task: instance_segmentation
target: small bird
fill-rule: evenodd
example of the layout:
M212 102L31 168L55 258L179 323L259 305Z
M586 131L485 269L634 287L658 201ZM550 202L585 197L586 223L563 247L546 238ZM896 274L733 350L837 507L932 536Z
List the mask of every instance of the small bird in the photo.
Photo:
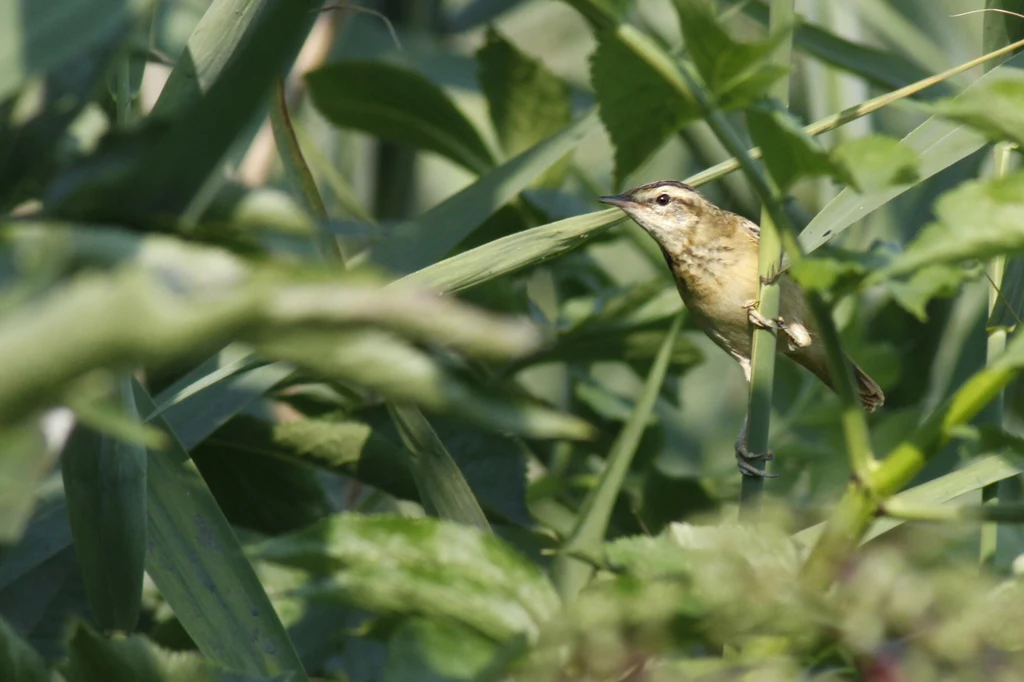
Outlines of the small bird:
M758 312L759 278L758 269L759 227L743 217L720 208L706 199L692 187L682 182L668 180L645 184L615 196L600 197L599 201L621 208L657 242L673 275L682 299L697 325L719 346L739 362L749 383L751 370L752 333L755 327L777 330L785 335L786 341L778 344L778 351L805 367L830 388L834 388L824 348L818 341L818 334L800 286L784 273L780 282L780 317L770 321ZM872 412L884 403L883 390L859 367L851 361L860 398L865 411ZM752 461L772 459L772 453L751 453L746 446L746 419L736 441L736 455L740 471L749 476L772 476L751 465Z

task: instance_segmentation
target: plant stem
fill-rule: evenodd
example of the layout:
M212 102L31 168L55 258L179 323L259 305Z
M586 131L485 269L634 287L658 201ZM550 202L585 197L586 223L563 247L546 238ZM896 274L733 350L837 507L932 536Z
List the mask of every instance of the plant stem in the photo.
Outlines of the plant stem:
M769 449L769 437L777 339L773 330L756 328L753 333L746 438L746 445L751 452L766 453ZM761 284L758 297L760 313L770 320L780 315L780 281L770 281L781 270L782 246L778 231L767 208L762 208L758 268ZM743 520L752 521L759 517L764 481L763 477L743 476L741 487L739 516ZM772 0L769 21L769 31L773 33L781 29L791 26L795 18L793 0ZM771 61L786 67L790 65L793 34L789 31L772 56ZM789 76L777 80L771 94L785 106L789 104ZM763 470L767 467L767 462L758 462L755 466Z
M992 259L987 266L987 274L991 284L988 299L988 318L990 318L999 301L999 291L1003 281L1007 257L1000 255ZM998 526L994 523L984 523L980 533L979 560L983 566L992 566L995 560L997 546ZM1007 330L999 326L987 329L986 366L990 366L1005 351ZM1011 147L1005 142L994 146L994 177L1003 177L1008 170ZM1001 428L1004 420L1004 397L1001 391L990 405L988 417L993 423ZM984 486L982 493L983 504L994 504L998 502L999 483Z
M816 136L840 127L845 124L877 111L892 103L918 93L936 84L996 58L1010 53L1024 46L1024 39L952 68L941 73L871 99L808 125L804 129L809 135ZM685 182L695 187L712 182L741 168L739 156L734 153L735 158L729 159L688 178ZM745 152L752 159L759 159L762 151L756 147Z

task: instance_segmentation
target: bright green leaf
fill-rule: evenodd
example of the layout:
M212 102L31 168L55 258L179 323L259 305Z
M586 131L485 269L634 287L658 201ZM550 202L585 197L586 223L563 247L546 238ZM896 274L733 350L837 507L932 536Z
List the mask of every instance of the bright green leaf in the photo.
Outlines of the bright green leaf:
M419 618L413 618L404 622L390 639L386 673L388 682L440 682L462 680L475 680L478 673L482 672L495 655L497 646L493 641L468 628L448 623Z
M321 67L306 76L313 102L322 114L336 125L358 129L385 140L435 152L452 160L479 174L486 172L494 163L490 152L477 131L440 88L426 78L410 70L379 62L342 62Z
M1024 74L1018 69L991 71L990 76L954 98L938 102L935 106L938 115L967 125L979 131L992 141L1008 140L1020 145L1024 142Z
M969 259L986 259L994 255L1024 252L1024 170L999 178L983 181L969 181L942 196L935 205L936 222L926 226L915 240L880 273L878 277L910 273L926 266L957 262Z
M904 143L888 136L873 134L844 142L831 151L831 155L834 160L843 166L853 186L862 192L872 192L896 185L907 185L916 181L918 174L919 158L916 152Z

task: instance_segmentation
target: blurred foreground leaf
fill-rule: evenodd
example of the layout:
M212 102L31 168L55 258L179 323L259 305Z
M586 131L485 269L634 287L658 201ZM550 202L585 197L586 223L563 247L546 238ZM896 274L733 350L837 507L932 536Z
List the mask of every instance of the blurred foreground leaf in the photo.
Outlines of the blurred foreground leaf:
M323 575L325 581L308 586L306 592L344 601L380 614L419 615L465 625L500 643L521 634L536 639L542 625L559 610L558 598L546 576L534 565L496 538L474 528L428 518L421 519L343 514L291 535L270 540L253 549L254 558L302 568Z

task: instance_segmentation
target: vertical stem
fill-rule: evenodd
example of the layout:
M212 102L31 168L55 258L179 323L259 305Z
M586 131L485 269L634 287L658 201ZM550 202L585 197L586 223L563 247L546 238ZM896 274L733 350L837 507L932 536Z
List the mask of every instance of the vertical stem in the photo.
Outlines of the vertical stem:
M753 452L767 452L769 435L776 348L776 337L771 330L758 329L753 332L752 365L748 409L747 448ZM782 256L782 246L777 228L766 209L762 209L759 252L759 274L763 282L779 273ZM743 476L740 503L740 518L746 520L755 520L759 515L764 478ZM779 315L780 301L780 282L761 285L759 295L760 313L772 320ZM773 0L768 29L774 32L794 22L794 0ZM791 60L792 38L791 32L773 54L772 62L788 66ZM771 94L787 106L789 101L789 80L786 76L777 82Z
M979 561L984 566L994 566L997 547L998 524L994 522L982 523L979 553ZM1006 256L997 256L991 260L987 266L987 272L992 285L989 291L988 312L990 318L999 300L999 290L1002 285L1006 264ZM990 366L1005 351L1007 332L1005 328L998 326L988 330L986 353L986 366ZM1007 173L1012 150L1011 146L1006 143L1000 143L994 147L994 177L1002 177ZM989 407L989 419L995 424L1001 427L1004 421L1004 392L1000 391ZM985 504L998 502L1000 482L984 486L982 493L982 500Z
M133 99L131 85L130 57L125 55L118 59L116 67L116 121L119 127L123 127L131 121L132 103Z

